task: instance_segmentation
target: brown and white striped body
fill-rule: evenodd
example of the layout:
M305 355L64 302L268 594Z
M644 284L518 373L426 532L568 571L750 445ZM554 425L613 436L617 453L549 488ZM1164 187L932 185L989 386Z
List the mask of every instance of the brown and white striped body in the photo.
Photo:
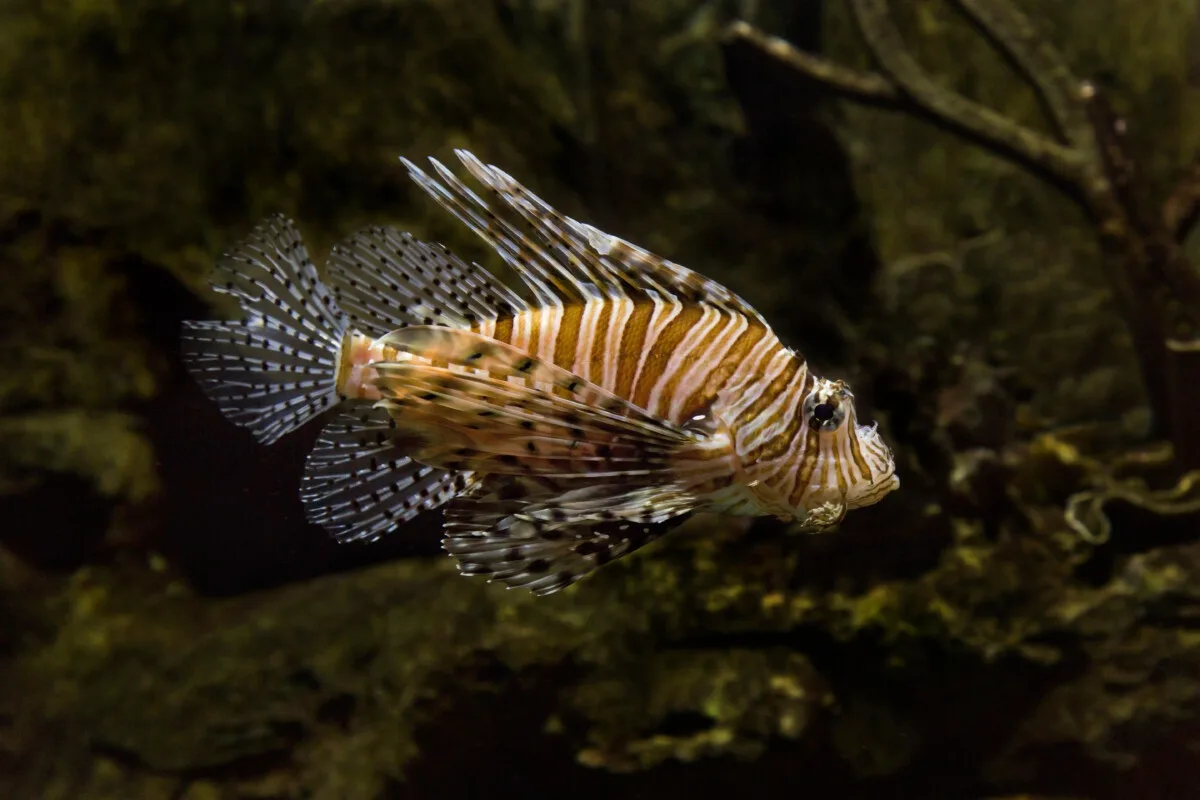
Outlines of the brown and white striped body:
M522 281L523 294L443 248L388 227L366 228L331 249L323 283L290 220L270 219L218 263L212 286L237 298L243 314L239 321L196 321L185 324L185 356L192 372L228 417L268 444L333 408L342 410L325 426L307 460L300 491L307 517L341 541L372 541L424 511L445 507L444 545L464 571L547 595L662 535L697 511L798 520L809 530L828 530L851 508L872 504L897 487L892 456L873 425L858 425L853 396L843 383L813 376L802 356L783 346L756 309L717 282L556 211L505 173L460 150L459 158L495 202L487 201L434 159L434 178L406 160L410 178L493 248Z
M879 482L878 493L889 491L888 453L875 442L860 442L857 435L832 436L811 430L801 412L805 397L828 383L812 376L802 356L784 346L766 324L736 312L668 297L594 299L584 303L551 305L473 324L471 331L515 347L572 372L662 418L681 426L709 427L710 439L676 468L681 482L704 501L707 510L746 516L770 514L786 519L804 518L811 507L842 498L857 499L852 487ZM345 346L347 381L339 390L349 398L378 399L371 363L401 361L436 362L396 350L356 333ZM441 363L452 371L471 373L469 368ZM534 388L553 392L553 387L534 384ZM525 384L524 378L510 377L510 382Z

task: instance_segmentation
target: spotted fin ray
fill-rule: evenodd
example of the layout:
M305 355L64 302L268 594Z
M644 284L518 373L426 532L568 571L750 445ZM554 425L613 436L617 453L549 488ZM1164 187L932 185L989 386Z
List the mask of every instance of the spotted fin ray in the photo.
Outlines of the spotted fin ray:
M589 514L580 514L567 497L502 499L504 489L486 495L459 497L447 506L443 547L458 560L461 573L468 575L482 575L513 588L525 588L539 595L549 595L571 585L601 566L636 551L683 523L691 512L686 506L672 512L645 513L646 520L625 518L596 509ZM644 505L646 497L622 504L619 499L620 487L609 487L616 490L608 496L613 506L630 510Z
M677 487L671 485L643 484L625 481L618 483L603 483L562 490L561 484L545 484L542 492L532 494L522 499L521 517L542 521L548 525L561 524L576 525L624 520L649 524L664 522L669 519L689 512L698 507L696 498Z
M477 265L468 265L441 245L424 243L391 227L375 226L358 232L332 247L327 267L331 288L355 329L374 338L409 325L439 325L466 328L479 322L517 313L527 307L526 302L499 280Z
M283 216L273 216L256 227L245 240L219 259L208 281L215 291L235 297L243 315L239 321L184 321L181 337L185 366L227 418L248 429L262 444L269 444L342 402L335 387L340 347L349 321L320 279L294 224Z
M499 251L520 271L534 264L545 274L540 281L558 288L558 294L570 299L601 295L611 296L646 291L692 303L704 303L743 315L767 327L767 323L755 308L720 283L617 237L563 215L498 167L486 165L467 150L458 149L454 152L473 177L489 189L492 195L524 221L528 232L522 233L436 159L429 159L442 184L437 182L406 159L401 159L418 185Z
M404 429L413 432L422 442L412 452L420 461L449 469L505 474L536 474L588 477L659 474L668 476L675 448L691 443L686 436L538 390L485 376L457 373L444 368L404 363L380 363L376 383L385 398L380 402Z
M385 409L364 405L342 412L323 429L314 448L307 457L301 495L308 521L323 526L339 542L374 541L424 511L435 509L473 485L476 478L468 473L453 473L418 463L405 453L397 437L397 428Z
M560 266L555 264L518 231L492 212L485 201L451 175L444 185L431 178L408 159L402 158L411 178L437 202L490 245L515 271L532 295L536 306L561 306L563 299L580 300L587 296L575 291L577 284L572 278L564 285ZM445 173L445 168L434 160L435 169Z
M526 351L511 345L471 331L424 326L415 326L391 332L379 342L405 353L470 369L504 379L515 379L544 390L555 389L576 402L596 407L605 413L620 415L646 424L645 431L674 441L686 436L685 431L677 425L650 413L626 399L549 361L533 357Z
M591 382L549 362L529 356L525 351L471 332L422 326L395 331L380 341L400 351L447 363L447 368L412 362L378 363L375 384L384 398L381 403L403 427L418 432L424 442L415 453L421 461L453 469L505 474L550 474L566 476L670 475L673 452L697 441L700 435L662 419ZM453 367L470 367L470 373Z

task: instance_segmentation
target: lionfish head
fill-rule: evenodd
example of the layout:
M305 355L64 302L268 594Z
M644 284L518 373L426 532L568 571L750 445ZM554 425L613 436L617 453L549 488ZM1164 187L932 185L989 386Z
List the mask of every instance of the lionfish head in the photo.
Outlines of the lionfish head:
M801 409L807 442L815 446L816 454L805 452L806 459L816 457L801 503L809 509L825 503L841 504L850 509L872 505L899 486L892 452L880 435L875 423L864 425L858 423L853 395L843 382L817 378L804 400Z

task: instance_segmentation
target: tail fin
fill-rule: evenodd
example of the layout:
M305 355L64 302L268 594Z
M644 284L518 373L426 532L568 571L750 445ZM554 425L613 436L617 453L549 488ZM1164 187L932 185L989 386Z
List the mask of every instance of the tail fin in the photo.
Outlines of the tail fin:
M293 223L280 215L262 222L240 245L219 260L210 281L214 290L236 297L244 314L239 321L186 321L182 329L183 353L187 368L230 420L249 429L261 443L269 444L341 402L336 385L341 346L349 322L320 278Z

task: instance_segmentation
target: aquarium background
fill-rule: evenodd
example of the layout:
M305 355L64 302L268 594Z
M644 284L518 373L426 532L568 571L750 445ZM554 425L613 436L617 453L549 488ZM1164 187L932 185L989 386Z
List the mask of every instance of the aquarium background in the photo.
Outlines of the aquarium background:
M0 796L7 798L248 798L666 797L1173 798L1200 795L1200 418L1200 371L1180 357L1161 386L1145 379L1165 353L1148 330L1186 343L1197 306L1190 234L1199 201L1198 5L1184 0L846 0L324 0L50 0L9 0L0 11L0 737ZM451 159L458 146L500 166L565 212L718 279L755 305L822 375L844 378L895 448L902 489L825 535L806 535L770 520L702 519L546 599L459 576L430 513L374 545L340 546L305 520L296 489L317 425L266 448L224 419L181 368L179 321L218 315L203 281L215 257L272 212L294 217L318 260L335 241L368 224L391 224L490 265L497 259L410 183L398 157ZM970 98L1001 119L1079 156L1079 183L928 110L949 96ZM734 20L876 80L874 95L779 59ZM889 11L902 44L865 36L860 17ZM909 65L923 81L888 96L887 87Z

